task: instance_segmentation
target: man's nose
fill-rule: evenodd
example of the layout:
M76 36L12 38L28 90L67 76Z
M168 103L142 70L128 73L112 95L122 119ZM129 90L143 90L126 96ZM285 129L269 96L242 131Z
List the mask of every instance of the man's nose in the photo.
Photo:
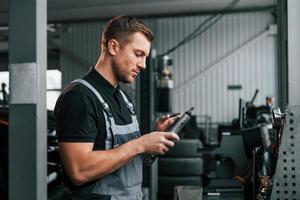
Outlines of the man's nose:
M142 69L145 69L146 67L146 58L142 59L138 62L138 67Z

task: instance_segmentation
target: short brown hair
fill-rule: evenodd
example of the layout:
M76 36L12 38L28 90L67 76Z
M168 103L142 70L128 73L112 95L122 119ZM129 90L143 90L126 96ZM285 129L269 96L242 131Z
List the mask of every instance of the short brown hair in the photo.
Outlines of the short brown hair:
M134 17L132 17L124 15L119 15L121 16L112 17L114 18L110 19L103 31L102 36L102 45L106 47L107 47L108 41L111 39L121 39L134 33L139 32L143 33L147 39L151 42L153 41L154 37L152 32L149 27L148 27L140 20Z

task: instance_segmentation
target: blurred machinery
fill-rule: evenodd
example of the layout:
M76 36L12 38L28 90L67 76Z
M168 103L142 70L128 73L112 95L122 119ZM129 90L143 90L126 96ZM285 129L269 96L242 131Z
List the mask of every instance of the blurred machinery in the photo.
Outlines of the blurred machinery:
M281 113L280 109L272 109L272 124L262 124L256 130L246 131L243 133L245 136L244 142L249 151L251 150L252 154L251 161L245 173L242 177L235 177L244 184L248 199L259 200L282 199L299 199L300 195L297 191L297 187L300 183L300 169L297 163L298 157L296 152L298 152L299 148L297 136L300 132L300 128L299 124L300 118L300 106L289 106L286 113Z
M240 97L239 102L239 112L238 119L233 120L232 125L234 127L240 129L256 127L260 124L267 123L271 123L271 110L272 106L274 103L274 98L269 96L267 96L265 100L266 100L264 105L256 106L255 107L254 102L260 90L256 89L254 94L251 100L250 101L246 101Z
M172 112L172 111L171 104L172 106L171 90L174 86L174 83L172 77L172 73L171 68L173 63L172 59L169 56L165 55L161 57L157 57L156 80L156 111L160 113L165 113Z

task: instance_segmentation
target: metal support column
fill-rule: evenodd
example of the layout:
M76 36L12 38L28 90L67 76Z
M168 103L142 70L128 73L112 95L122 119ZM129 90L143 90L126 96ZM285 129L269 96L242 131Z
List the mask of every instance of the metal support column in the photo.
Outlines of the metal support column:
M300 77L299 79L300 71L300 36L299 38L300 32L300 25L299 21L300 17L300 1L298 0L287 0L288 26L288 87L289 101L289 105L300 105L300 97L299 93L300 89Z
M9 200L27 199L34 200L47 200L47 160L46 113L46 92L47 40L47 0L27 0L23 1L17 0L9 0L9 54L10 90L9 113Z
M285 0L277 0L277 84L278 88L276 98L277 96L278 102L278 106L283 110L287 107L288 103L288 73L287 52L287 1Z
M139 79L138 89L139 103L139 112L140 124L142 133L149 133L153 128L155 121L155 99L154 80L155 54L155 50L152 50L148 59L146 63L147 69L141 72ZM157 178L158 176L157 161L156 161L150 166L143 166L143 187L148 188L149 190L149 200L157 200L157 186L158 182Z

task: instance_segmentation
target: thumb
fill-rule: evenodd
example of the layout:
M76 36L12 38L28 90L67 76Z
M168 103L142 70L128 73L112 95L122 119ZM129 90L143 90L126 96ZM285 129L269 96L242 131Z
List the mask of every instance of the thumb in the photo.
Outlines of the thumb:
M164 121L168 119L169 117L169 115L165 115L161 116L158 120L160 121Z

